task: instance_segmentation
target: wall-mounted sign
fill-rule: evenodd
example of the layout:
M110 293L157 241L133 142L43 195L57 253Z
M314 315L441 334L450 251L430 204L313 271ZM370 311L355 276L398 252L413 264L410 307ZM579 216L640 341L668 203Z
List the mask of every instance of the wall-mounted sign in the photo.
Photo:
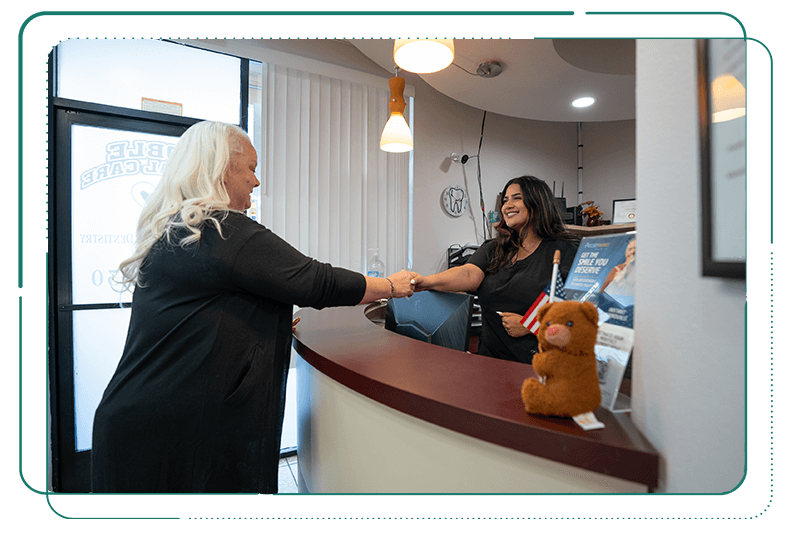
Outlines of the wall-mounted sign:
M141 99L142 105L142 110L178 116L182 116L182 104L164 101L144 97Z
M458 185L453 185L445 188L442 194L442 205L446 213L454 217L459 217L466 212L468 205L468 199L466 191Z

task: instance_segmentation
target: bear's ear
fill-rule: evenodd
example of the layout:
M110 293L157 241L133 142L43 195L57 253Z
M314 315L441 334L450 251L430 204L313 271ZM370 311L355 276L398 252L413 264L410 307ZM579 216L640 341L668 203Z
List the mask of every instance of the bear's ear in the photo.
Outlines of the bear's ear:
M599 320L599 314L597 308L591 301L586 301L581 304L581 309L583 313L592 323L597 324Z
M553 302L549 302L545 304L539 309L539 310L537 314L537 319L541 325L542 321L542 320L547 311L551 308L554 303Z

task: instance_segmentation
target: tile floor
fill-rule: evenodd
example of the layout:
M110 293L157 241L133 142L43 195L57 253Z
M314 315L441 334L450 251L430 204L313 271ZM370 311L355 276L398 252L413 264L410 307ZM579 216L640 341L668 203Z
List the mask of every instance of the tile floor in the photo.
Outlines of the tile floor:
M278 491L280 494L293 493L298 493L297 474L297 455L280 459L279 463L278 486Z

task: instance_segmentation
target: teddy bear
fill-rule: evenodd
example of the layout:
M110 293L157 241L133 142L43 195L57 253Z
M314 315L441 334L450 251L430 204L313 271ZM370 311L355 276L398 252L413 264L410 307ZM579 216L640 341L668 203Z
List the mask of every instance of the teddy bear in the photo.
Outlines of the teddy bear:
M525 379L522 388L522 398L526 413L551 416L570 417L593 411L601 402L601 392L599 386L594 348L598 331L598 310L592 302L563 301L544 304L536 315L540 326L538 334L539 351L532 360L533 369L539 377Z

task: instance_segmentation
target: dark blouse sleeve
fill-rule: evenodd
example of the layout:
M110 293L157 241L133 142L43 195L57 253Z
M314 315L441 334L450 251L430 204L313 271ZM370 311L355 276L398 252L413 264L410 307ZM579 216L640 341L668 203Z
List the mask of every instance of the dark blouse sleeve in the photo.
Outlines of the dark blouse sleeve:
M233 265L232 279L235 284L244 290L281 302L293 304L303 307L311 306L318 309L333 306L342 306L359 304L366 290L366 282L363 275L346 269L334 267L329 264L320 262L304 255L271 231L260 226L240 248Z
M485 273L493 256L495 240L493 239L484 242L475 253L474 253L467 259L467 263L473 264L480 268Z

